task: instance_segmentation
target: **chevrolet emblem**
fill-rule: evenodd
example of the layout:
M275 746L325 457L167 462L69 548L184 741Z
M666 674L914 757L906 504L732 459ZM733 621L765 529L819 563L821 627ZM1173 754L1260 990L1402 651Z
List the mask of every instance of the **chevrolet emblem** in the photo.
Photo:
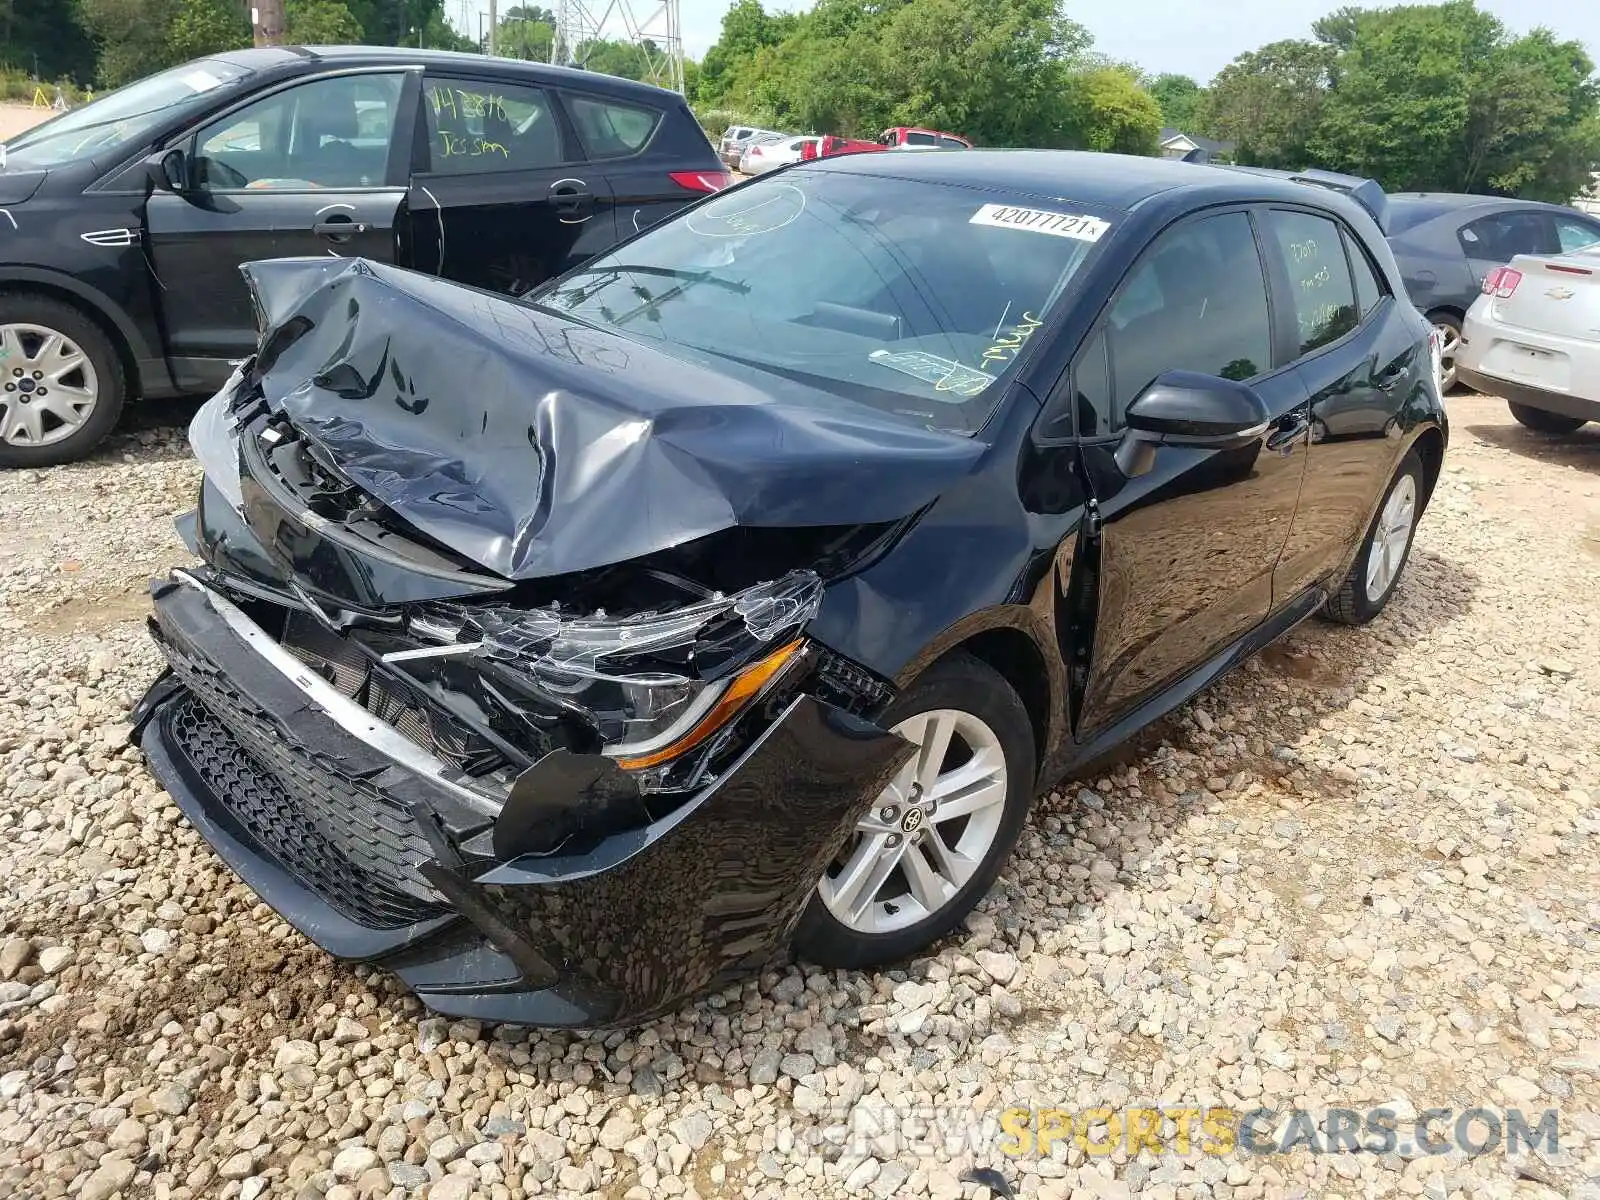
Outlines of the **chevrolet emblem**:
M1550 298L1558 301L1571 299L1575 294L1571 289L1564 287L1558 286L1550 288L1546 291L1545 295Z

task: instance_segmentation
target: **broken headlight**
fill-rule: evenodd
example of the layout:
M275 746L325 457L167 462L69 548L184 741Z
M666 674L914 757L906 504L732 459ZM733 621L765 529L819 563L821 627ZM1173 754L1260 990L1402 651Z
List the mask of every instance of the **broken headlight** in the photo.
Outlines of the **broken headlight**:
M795 572L775 581L668 611L609 618L603 611L572 617L555 608L524 610L487 606L452 606L448 623L432 619L412 622L413 633L447 642L498 668L553 710L592 729L600 751L627 771L648 773L640 781L647 788L660 779L652 772L703 746L802 655L801 629L816 614L822 595L821 581L811 572Z

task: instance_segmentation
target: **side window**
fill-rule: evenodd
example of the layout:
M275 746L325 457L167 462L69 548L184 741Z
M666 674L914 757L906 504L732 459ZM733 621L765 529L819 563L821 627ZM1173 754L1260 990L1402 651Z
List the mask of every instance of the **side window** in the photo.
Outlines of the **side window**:
M1250 221L1244 213L1234 212L1190 222L1162 235L1136 263L1111 305L1105 330L1112 378L1111 402L1098 432L1111 432L1120 427L1126 407L1158 376L1167 370L1189 370L1235 380L1251 379L1272 367L1272 340L1265 279Z
M651 108L567 93L564 98L585 149L590 158L610 158L635 153L645 147L661 118L661 111Z
M303 190L383 186L386 175L403 77L397 74L328 77L279 91L213 122L196 133L193 169L195 187L212 192L244 189Z
M1073 364L1071 375L1077 430L1080 436L1091 437L1110 432L1113 427L1112 415L1113 389L1108 358L1106 330L1102 328L1084 344Z
M425 85L425 110L432 173L447 175L462 175L534 169L558 165L565 160L561 138L547 95L542 89L517 84L430 76Z
M938 146L943 149L956 149L963 150L968 148L965 143L957 139L949 137L942 136L938 138Z
M1490 215L1469 223L1458 230L1458 237L1468 257L1502 263L1519 254L1536 254L1550 252L1555 249L1546 218L1541 212L1513 211Z
M937 145L937 138L933 134L918 132L911 132L906 135L906 145L932 147Z
M1299 212L1273 210L1267 215L1272 239L1287 270L1297 327L1300 354L1306 354L1341 337L1360 323L1352 280L1338 225L1330 219Z
M1356 302L1361 318L1365 318L1378 304L1386 293L1375 268L1357 239L1345 230L1346 250L1355 285Z
M1572 218L1556 217L1554 223L1561 253L1568 253L1584 249L1600 241L1600 228L1590 223Z

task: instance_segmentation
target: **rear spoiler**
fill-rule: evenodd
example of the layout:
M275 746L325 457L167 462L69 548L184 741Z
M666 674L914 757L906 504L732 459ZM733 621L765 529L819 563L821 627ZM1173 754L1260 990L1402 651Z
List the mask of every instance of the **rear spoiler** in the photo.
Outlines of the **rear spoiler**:
M1384 234L1388 234L1388 207L1386 194L1376 180L1317 169L1308 169L1296 172L1250 167L1227 166L1226 169L1286 180L1295 183L1320 187L1348 195L1367 211Z

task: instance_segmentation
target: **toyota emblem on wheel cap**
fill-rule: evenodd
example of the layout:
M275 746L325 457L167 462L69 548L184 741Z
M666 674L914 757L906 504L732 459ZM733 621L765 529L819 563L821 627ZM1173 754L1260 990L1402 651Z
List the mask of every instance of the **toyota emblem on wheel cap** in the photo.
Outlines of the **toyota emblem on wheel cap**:
M922 826L924 815L921 809L913 807L907 810L901 821L902 832L909 833L914 832Z

